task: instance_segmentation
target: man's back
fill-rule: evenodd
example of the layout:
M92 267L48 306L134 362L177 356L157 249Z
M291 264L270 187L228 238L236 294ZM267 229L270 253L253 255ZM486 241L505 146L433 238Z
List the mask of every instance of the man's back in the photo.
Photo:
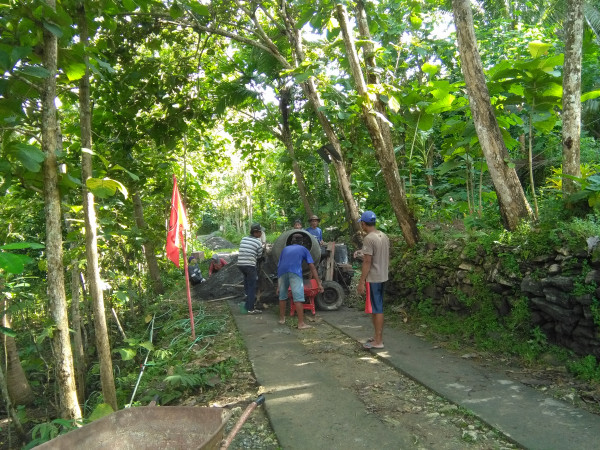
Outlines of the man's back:
M241 240L240 245L238 259L238 266L256 266L257 260L262 254L262 245L260 239L250 236L246 236Z
M303 246L295 244L284 247L281 253L278 265L278 277L288 272L295 273L302 277L302 264L305 260L307 264L315 263L309 251Z
M389 263L389 238L381 230L374 230L366 235L363 242L363 253L365 254L372 255L372 260L371 267L367 276L367 281L378 283L388 281Z

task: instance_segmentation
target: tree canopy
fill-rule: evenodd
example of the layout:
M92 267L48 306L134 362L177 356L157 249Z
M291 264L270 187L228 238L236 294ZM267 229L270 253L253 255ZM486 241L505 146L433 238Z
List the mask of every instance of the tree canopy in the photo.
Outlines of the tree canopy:
M326 1L70 0L54 4L39 0L7 1L0 4L0 211L0 283L34 335L52 334L51 306L46 301L57 260L78 273L87 266L83 198L88 189L94 196L100 277L111 304L118 309L133 308L162 293L157 281L173 283L164 250L173 175L177 177L192 228L188 237L192 249L202 249L196 236L218 231L232 239L245 234L252 222L259 222L270 233L278 233L314 213L321 217L326 239L361 243L356 222L360 210L375 210L380 228L416 246L422 223L460 220L514 229L521 220L535 220L557 204L568 206L570 215L598 214L600 205L599 147L599 2L584 1L580 63L573 66L581 99L563 109L564 75L572 50L565 47L573 27L566 25L570 2L420 1ZM89 73L91 149L82 135L81 80ZM578 108L580 145L564 154L564 126ZM50 194L59 208L55 229L47 225ZM56 69L49 65L48 40L56 41ZM90 177L84 175L82 155L92 158ZM79 12L83 11L90 39L83 39ZM467 75L469 70L481 70L478 88ZM480 60L479 68L469 69L473 54ZM463 40L472 29L474 39L468 48ZM46 179L51 168L56 169L56 182ZM460 11L471 14L471 22L461 20ZM152 273L152 257L156 258L159 273ZM498 131L486 136L489 125ZM486 88L489 96L476 95Z

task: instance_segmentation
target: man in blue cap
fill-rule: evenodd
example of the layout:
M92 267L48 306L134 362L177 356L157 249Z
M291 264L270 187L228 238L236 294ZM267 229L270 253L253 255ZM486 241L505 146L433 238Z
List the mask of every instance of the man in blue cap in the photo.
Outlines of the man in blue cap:
M367 300L371 305L371 311L374 330L374 336L368 339L364 345L364 349L379 349L384 347L382 334L384 321L383 312L383 293L385 283L388 279L389 263L389 238L382 232L376 229L376 214L371 211L364 211L359 220L362 229L366 234L361 252L363 257L361 276L356 290L359 295L367 294Z

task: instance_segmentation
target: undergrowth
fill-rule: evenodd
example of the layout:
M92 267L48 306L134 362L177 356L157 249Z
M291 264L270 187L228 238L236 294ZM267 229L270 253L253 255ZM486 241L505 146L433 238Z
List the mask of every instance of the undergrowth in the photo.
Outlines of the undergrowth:
M585 380L600 381L600 368L595 356L578 358L570 351L550 343L542 330L532 325L528 298L524 297L506 299L490 290L486 281L492 271L496 271L503 277L517 283L525 276L529 261L566 251L577 253L588 250L587 238L600 235L600 215L591 214L585 217L558 220L556 215L543 217L537 222L523 222L512 232L496 228L483 228L486 224L476 220L465 221L463 227L423 226L421 230L421 241L412 249L398 243L391 262L390 278L398 297L388 300L390 314L386 314L386 323L403 317L392 313L399 303L408 311L414 328L437 340L443 340L448 347L457 349L469 346L477 350L521 358L526 363L533 363L550 354L576 376ZM468 276L468 289L465 293L457 288L447 288L442 297L434 301L428 294L435 292L436 282L441 278L455 276L460 261L484 261L494 261L495 266L471 271ZM596 283L585 283L586 276L591 269L584 264L583 268L574 270L574 295L590 295L592 299L590 310L595 323L600 327L600 309ZM499 313L499 305L509 305L503 316ZM568 261L564 265L565 274L571 270ZM543 277L548 275L531 273L532 278Z
M224 349L212 350L219 347L219 336L229 332L227 315L213 315L208 313L203 306L194 306L194 320L195 340L191 335L191 323L183 304L171 304L150 307L146 316L140 318L140 323L129 323L128 337L112 350L116 357L113 363L117 396L119 407L144 406L157 399L161 405L173 404L188 396L211 390L218 384L231 378L239 361L230 357L217 357ZM32 439L25 448L31 448L77 427L72 421L56 419L39 423L32 428ZM104 401L99 389L89 395L83 406L84 418L80 425L109 414L113 411ZM97 363L89 369L88 375L92 380L100 377Z

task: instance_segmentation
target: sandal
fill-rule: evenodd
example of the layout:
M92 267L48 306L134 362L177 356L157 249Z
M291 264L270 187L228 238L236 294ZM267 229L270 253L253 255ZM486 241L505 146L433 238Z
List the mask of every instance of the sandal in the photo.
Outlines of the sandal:
M375 345L371 342L366 342L368 343L363 344L363 348L367 350L374 349L383 349L384 347L384 345L383 344L379 345Z

